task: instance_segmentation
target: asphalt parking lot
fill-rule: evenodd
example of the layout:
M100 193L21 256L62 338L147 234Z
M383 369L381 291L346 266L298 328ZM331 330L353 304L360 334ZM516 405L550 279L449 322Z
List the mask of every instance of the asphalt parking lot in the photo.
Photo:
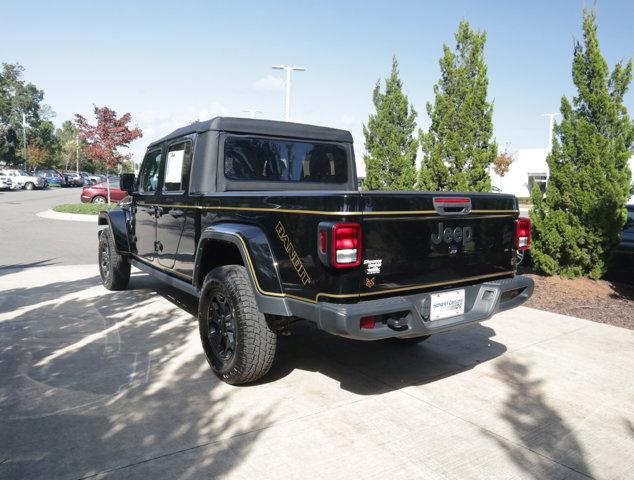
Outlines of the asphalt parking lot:
M296 324L290 336L281 338L279 356L270 374L256 385L235 388L218 381L206 365L198 339L194 299L135 271L128 292L109 292L100 285L96 264L96 225L39 218L34 213L75 199L80 190L0 193L0 479L47 478L343 478L542 479L634 479L634 331L527 308L506 312L487 322L433 338L419 346L349 341L323 334L308 324Z

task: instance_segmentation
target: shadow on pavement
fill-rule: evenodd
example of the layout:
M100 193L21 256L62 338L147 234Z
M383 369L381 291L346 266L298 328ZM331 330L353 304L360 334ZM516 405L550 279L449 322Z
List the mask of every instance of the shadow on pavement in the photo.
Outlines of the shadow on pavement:
M400 344L396 341L378 341L368 342L351 340L324 333L308 322L299 322L291 326L291 335L279 338L278 355L271 371L262 381L271 382L290 374L295 368L324 374L338 381L343 389L359 395L372 395L400 389L412 385L421 385L469 370L478 364L497 357L507 351L505 346L490 339L496 334L491 328L477 324L448 333L433 336L421 344Z
M510 390L501 416L513 429L516 439L520 442L521 446L493 437L514 463L520 467L526 474L535 479L560 478L561 472L560 465L564 465L578 473L593 479L591 470L585 459L585 453L581 444L576 438L574 430L568 426L560 414L549 405L541 388L542 380L531 378L530 367L512 359L505 359L496 364L496 370ZM527 448L538 455L529 454Z
M445 334L436 335L419 345L403 344L393 341L381 341L373 342L357 341L331 335L319 330L310 322L300 321L290 325L290 336L279 336L276 360L270 372L258 384L274 382L288 375L295 369L317 372L337 380L343 389L359 395L372 395L402 388L406 386L423 384L467 371L480 363L488 361L504 353L507 347L492 340L496 331L483 325L476 324ZM158 293L176 306L185 310L195 317L197 313L197 299L146 275L140 274L130 283L133 289L150 289Z
M27 263L15 264L0 265L0 276L29 268L47 266L56 264L57 263L52 261L57 259L53 258L44 260Z
M105 292L97 276L30 289L6 290L0 293L5 298L0 319L0 478L81 478L105 472L124 472L127 467L212 444L217 453L203 458L195 465L180 465L176 456L174 462L178 478L192 478L201 468L217 477L228 474L245 456L262 428L269 423L270 410L263 408L256 412L226 411L233 393L214 377L201 353L196 323L189 314L193 300L156 289L179 306L166 309L153 306L156 298L146 279L135 275L131 282L134 289L122 292Z

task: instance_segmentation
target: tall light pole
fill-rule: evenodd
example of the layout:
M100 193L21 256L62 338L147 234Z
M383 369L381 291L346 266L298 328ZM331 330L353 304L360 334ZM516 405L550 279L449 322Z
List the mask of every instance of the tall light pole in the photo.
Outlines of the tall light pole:
M76 135L76 173L79 174L79 136L77 132Z
M549 129L548 146L548 150L551 151L552 149L552 139L554 127L554 117L560 115L559 113L547 113L541 115L549 117Z
M285 84L286 88L285 105L285 115L284 120L289 121L290 119L290 99L291 77L291 71L305 71L307 70L303 67L284 65L276 65L271 67L274 69L282 70L286 70L286 80Z
M27 137L26 132L27 126L26 119L26 115L23 111L22 113L22 117L23 137L24 159L24 170L28 169L27 168L28 155L27 152Z
M243 112L248 113L249 113L249 117L253 119L254 117L255 119L256 114L261 113L262 113L262 111L255 109L244 109Z

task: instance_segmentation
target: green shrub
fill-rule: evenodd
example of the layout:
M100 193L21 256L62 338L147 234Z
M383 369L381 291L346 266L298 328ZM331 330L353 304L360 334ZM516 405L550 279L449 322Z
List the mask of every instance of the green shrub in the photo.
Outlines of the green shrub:
M534 265L548 275L560 274L567 277L587 276L596 280L604 274L612 251L619 241L619 233L626 220L625 204L629 195L631 177L628 162L634 139L634 127L622 102L632 77L632 60L625 65L618 63L610 75L606 62L599 49L595 13L584 9L583 28L584 45L575 44L572 74L578 93L571 102L564 96L561 102L562 122L555 126L552 150L547 160L550 171L545 198L537 187L532 191L533 205L531 216L534 226L532 257Z

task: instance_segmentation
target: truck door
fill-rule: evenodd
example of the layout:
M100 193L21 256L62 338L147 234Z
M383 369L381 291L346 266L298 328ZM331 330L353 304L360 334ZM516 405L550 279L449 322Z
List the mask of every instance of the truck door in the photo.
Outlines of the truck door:
M183 231L189 223L193 227L193 210L186 208L187 198L186 200L192 153L192 140L181 138L171 143L167 149L160 200L160 205L157 209L157 239L156 244L159 264L170 269L174 269L177 257L181 253L179 248Z
M159 148L147 152L142 164L140 171L137 191L134 196L136 205L135 222L135 231L137 252L139 256L151 261L155 260L156 232L156 199L161 159L161 149Z

